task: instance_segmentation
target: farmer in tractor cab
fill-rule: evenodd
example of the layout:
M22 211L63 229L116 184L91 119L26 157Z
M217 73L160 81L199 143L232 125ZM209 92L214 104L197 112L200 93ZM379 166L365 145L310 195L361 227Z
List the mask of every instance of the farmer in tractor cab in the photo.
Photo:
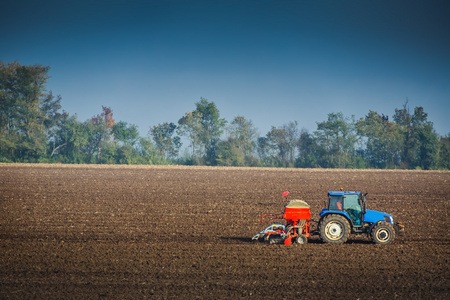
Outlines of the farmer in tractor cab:
M340 197L336 200L336 207L338 210L342 210L342 206L343 208L342 202L343 198L341 197ZM343 191L343 187L342 188L341 186L340 191Z
M330 209L335 210L342 210L342 201L343 197L333 196L330 201Z

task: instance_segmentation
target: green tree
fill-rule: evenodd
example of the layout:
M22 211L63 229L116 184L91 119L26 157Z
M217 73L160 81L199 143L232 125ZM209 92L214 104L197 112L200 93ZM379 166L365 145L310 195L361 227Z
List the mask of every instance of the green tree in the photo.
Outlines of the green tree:
M272 146L269 142L268 138L266 137L260 137L257 139L256 148L257 152L260 159L260 162L261 166L265 166L269 167L274 166L274 158L276 154L275 153Z
M317 129L314 133L316 138L315 139L321 153L320 165L323 167L340 168L345 168L350 167L354 164L352 162L355 151L355 146L357 139L356 135L355 122L351 119L344 117L343 113L339 112L340 113L329 113L327 121L317 123Z
M220 137L226 124L226 119L220 118L220 114L214 102L208 102L208 100L204 98L200 98L200 101L196 103L196 108L193 112L188 113L178 121L179 127L179 134L183 135L187 135L190 140L193 151L193 156L196 156L196 147L198 146L198 152L199 154L207 165L215 165L217 156L216 149L217 151L217 144L220 139Z
M273 161L276 162L276 166L281 167L288 166L289 162L288 161L288 155L290 144L289 146L287 135L285 128L277 128L272 126L270 131L266 135L266 139L269 147L273 152L272 157L273 155Z
M30 66L22 65L18 62L8 63L0 62L0 154L5 160L20 161L37 161L41 158L46 156L46 152L49 130L57 124L57 119L63 117L59 112L61 107L60 103L61 97L54 97L51 92L47 92L46 88L46 84L49 77L47 74L50 68L39 65Z
M299 139L297 144L298 150L298 156L296 162L296 167L313 168L319 166L318 162L319 158L318 151L319 147L317 144L316 138L305 129L302 129L300 133Z
M177 129L177 134L187 136L190 141L190 145L192 152L192 157L201 156L202 154L200 148L200 139L202 127L201 122L201 117L199 112L195 111L191 112L186 112L185 116L182 117L178 122L179 125Z
M450 170L450 133L448 133L446 137L441 137L439 143L439 160L438 167L444 169Z
M414 132L412 128L412 120L413 116L411 115L407 106L407 100L401 109L395 109L395 113L393 119L395 122L401 129L403 133L404 137L403 147L401 153L401 167L406 168L412 168L415 164L415 154L417 146L416 145L416 140Z
M50 158L62 163L84 163L86 158L82 150L82 149L86 147L87 141L83 124L78 121L76 117L65 114L57 128L52 133L49 144L50 154Z
M428 114L424 111L423 107L416 107L414 110L414 114L410 114L406 101L402 109L395 109L394 120L399 127L400 127L403 134L403 147L401 154L402 166L405 168L413 168L432 169L437 168L439 159L439 138L433 128L433 124L427 120Z
M125 121L120 121L112 126L112 135L114 138L114 142L109 144L107 148L109 159L115 163L122 164L137 164L139 161L139 154L135 146L139 139L139 135L138 130L136 125L129 125Z
M294 164L296 157L296 151L299 138L299 134L298 125L297 121L292 121L288 123L283 125L283 129L285 130L285 135L287 146L287 154L288 164L291 168Z
M112 130L115 123L113 116L112 110L108 107L102 106L102 113L98 115L93 117L89 120L85 122L85 129L87 133L88 139L87 147L85 149L87 156L87 163L110 163L112 159L108 159L109 157L114 156L114 153L111 153L110 145L112 134ZM105 149L109 150L104 153L108 156L103 157L103 150Z
M215 165L217 156L216 155L217 144L220 139L220 137L226 124L226 119L220 118L220 114L214 102L208 102L206 98L201 98L199 102L196 103L196 109L201 117L200 119L202 127L201 135L200 140L205 150L205 161L207 165Z
M290 122L278 128L272 125L271 129L264 138L259 138L258 141L257 148L259 156L263 159L265 165L280 167L293 167L295 163L296 150L298 142L298 136L299 134L296 121Z
M252 122L241 116L236 116L227 128L228 136L225 141L220 141L217 146L217 165L223 165L238 166L255 164L255 160L253 156L256 134L256 130L253 126Z
M137 127L135 124L128 125L128 123L123 121L119 121L119 122L113 125L112 128L112 132L115 141L121 144L126 145L134 146L138 140L139 139L139 135Z
M236 143L237 147L241 150L245 158L252 156L255 142L254 141L256 137L256 129L253 125L252 121L248 120L242 116L238 116L233 119L229 128L228 127L230 138L237 142Z
M439 139L437 135L434 131L433 126L430 122L419 127L417 130L418 143L419 145L417 153L417 162L419 167L426 170L435 169L438 167L439 159Z
M362 118L356 123L358 134L366 141L365 152L364 150L365 156L368 160L371 167L380 168L393 168L400 165L402 148L404 140L401 128L396 123L389 121L387 116L381 115L374 111L369 111L369 114L364 119Z
M173 133L174 134L177 127L174 123L169 123L165 123L156 125L151 128L149 133L152 137L156 147L159 151L160 156L166 159L173 159L177 157L181 146L181 142L178 136L173 137Z
M244 155L237 142L237 141L228 137L228 139L219 141L217 145L217 156L216 161L219 166L245 166L245 160Z

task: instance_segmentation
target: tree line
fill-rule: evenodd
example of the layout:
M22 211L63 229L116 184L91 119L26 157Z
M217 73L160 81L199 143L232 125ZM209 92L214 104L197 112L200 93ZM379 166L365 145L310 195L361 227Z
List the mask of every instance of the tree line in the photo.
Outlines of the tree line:
M177 123L167 122L149 127L148 136L140 137L137 126L123 121L115 121L111 107L103 106L99 114L80 122L75 115L70 115L61 108L61 96L55 96L46 89L49 68L41 65L22 65L17 62L8 63L0 62L0 162L37 162L82 164L167 164L229 166L322 168L391 168L414 169L450 169L450 134L439 137L423 108L417 107L411 112L406 101L402 108L396 109L391 120L385 115L371 110L363 118L347 117L341 112L329 113L327 120L317 123L317 129L312 132L299 128L297 121L291 121L279 127L273 127L262 137L251 121L242 116L237 116L230 122L221 117L216 104L202 97L195 105L195 109L180 117ZM182 138L187 141L182 154Z

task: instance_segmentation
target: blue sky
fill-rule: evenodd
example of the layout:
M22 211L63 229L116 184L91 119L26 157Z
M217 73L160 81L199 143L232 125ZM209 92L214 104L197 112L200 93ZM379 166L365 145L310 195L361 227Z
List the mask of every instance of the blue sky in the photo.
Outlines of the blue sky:
M216 104L222 117L231 122L235 116L241 115L252 121L262 137L273 127L294 121L311 132L317 129L316 122L325 121L330 112L341 112L346 116L364 117L372 109L392 118L395 108L402 108L407 98L411 112L417 106L423 106L438 133L444 135L450 132L450 6L447 1L387 1L291 0L217 1L147 0L47 1L17 0L0 4L0 60L6 62L17 61L24 65L39 64L51 67L48 89L61 96L63 109L83 121L101 112L101 105L111 107L116 121L124 121L138 126L142 136L147 135L149 127L165 122L176 122L203 97Z

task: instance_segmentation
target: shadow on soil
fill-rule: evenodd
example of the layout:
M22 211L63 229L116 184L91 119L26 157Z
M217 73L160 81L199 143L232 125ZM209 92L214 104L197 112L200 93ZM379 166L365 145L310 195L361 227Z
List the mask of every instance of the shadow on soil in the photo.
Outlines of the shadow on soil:
M221 240L232 242L250 243L255 242L251 238L237 237L220 237Z
M253 240L251 238L245 237L220 237L220 239L224 241L228 241L230 243L257 243L261 241ZM362 245L373 244L373 242L369 240L356 239L354 240L349 239L345 244L358 244ZM314 238L310 239L312 238L308 239L308 244L325 244L320 239Z

